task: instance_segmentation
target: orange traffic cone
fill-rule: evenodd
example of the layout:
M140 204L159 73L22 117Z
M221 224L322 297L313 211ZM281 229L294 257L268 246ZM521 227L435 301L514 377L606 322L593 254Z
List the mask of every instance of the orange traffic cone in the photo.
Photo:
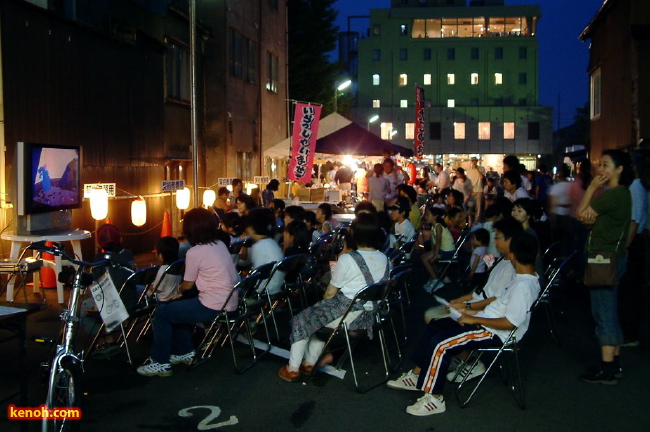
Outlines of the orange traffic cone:
M169 211L165 211L163 220L161 233L161 237L172 236L172 229L170 216Z
M52 289L53 288L57 288L57 278L54 270L50 268L42 267L40 270L40 284L42 288ZM41 259L53 261L55 257L51 254L47 253L43 253ZM53 242L46 242L46 246L53 246Z

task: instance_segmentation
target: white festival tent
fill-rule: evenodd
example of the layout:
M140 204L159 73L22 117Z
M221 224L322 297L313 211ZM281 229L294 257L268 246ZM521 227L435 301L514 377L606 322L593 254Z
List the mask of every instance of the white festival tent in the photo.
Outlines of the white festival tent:
M343 128L351 124L351 121L337 113L333 113L321 119L320 122L317 137L319 139ZM281 158L290 156L291 139L290 137L264 151L264 156L271 158Z

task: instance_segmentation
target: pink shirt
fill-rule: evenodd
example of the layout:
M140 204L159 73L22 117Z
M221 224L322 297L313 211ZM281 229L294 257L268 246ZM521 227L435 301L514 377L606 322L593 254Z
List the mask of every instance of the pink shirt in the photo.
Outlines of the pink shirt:
M187 251L184 281L195 281L199 294L199 301L205 306L214 310L221 310L226 300L239 278L229 252L224 243L218 241L214 243L193 246ZM235 292L225 308L229 311L235 310L238 302L238 297Z

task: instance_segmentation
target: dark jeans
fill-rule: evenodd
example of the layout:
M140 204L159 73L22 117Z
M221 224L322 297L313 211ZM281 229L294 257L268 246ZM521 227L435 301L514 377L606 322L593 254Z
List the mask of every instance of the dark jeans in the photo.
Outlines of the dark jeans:
M150 355L153 360L159 363L169 363L171 354L180 355L188 353L194 350L191 340L191 335L195 323L213 321L219 312L202 305L198 297L185 300L181 300L159 305L153 318L154 339Z

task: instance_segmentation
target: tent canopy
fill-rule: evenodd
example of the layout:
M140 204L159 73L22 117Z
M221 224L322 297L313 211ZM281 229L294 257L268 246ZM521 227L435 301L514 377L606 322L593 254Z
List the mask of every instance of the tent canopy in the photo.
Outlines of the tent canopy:
M368 156L382 156L385 149L390 149L393 153L408 157L413 155L413 150L399 146L381 138L337 113L332 113L320 121L316 146L316 152L320 154ZM288 138L264 151L264 156L274 158L290 157L291 138Z
M337 113L333 113L320 120L317 138L322 138L352 123L351 121ZM274 158L290 157L291 138L287 138L264 151L264 156Z
M384 150L389 150L395 154L399 153L403 156L408 157L413 156L413 150L393 144L390 141L384 140L360 126L354 123L350 124L317 140L316 147L316 152L319 153L341 155L354 155L377 156L383 155Z

